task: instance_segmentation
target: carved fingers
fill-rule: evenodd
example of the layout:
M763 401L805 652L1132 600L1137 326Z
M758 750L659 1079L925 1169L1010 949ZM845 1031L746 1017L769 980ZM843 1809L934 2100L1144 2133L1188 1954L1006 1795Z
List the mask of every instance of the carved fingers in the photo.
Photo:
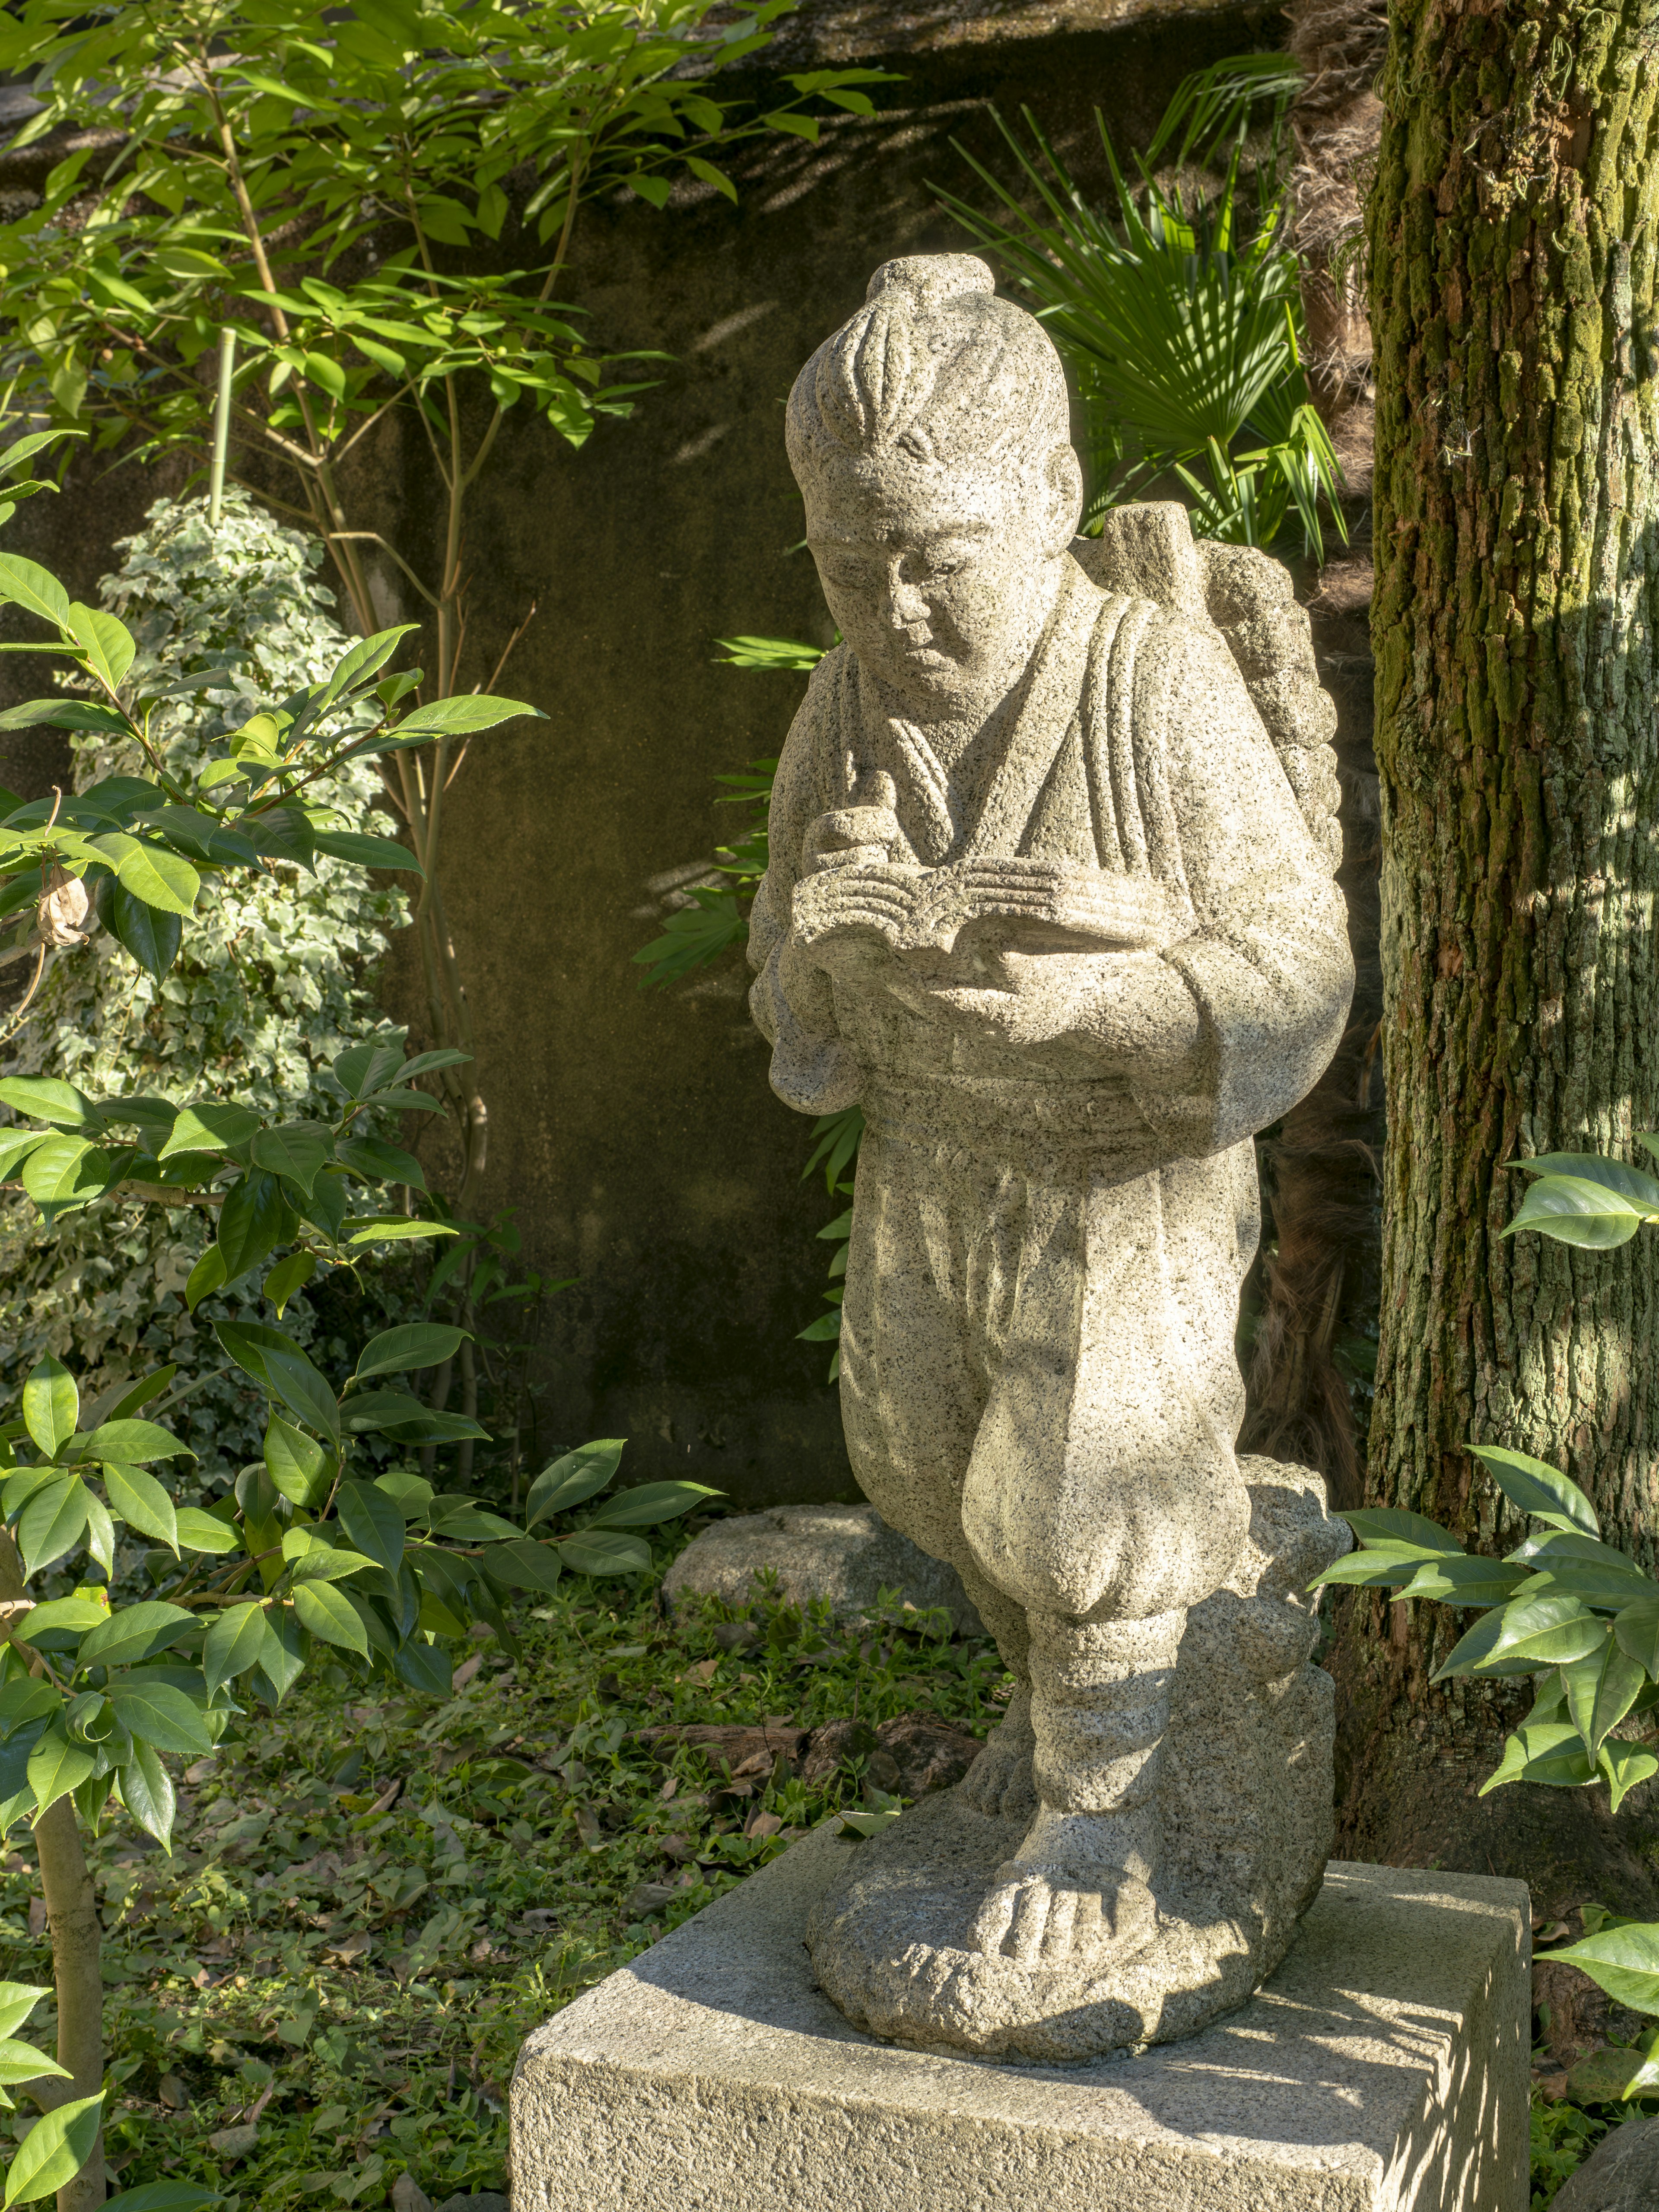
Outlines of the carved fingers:
M963 895L975 917L1008 916L1034 921L1116 945L1160 948L1181 935L1183 918L1180 904L1163 884L1149 878L1124 876L1030 859L1000 857L967 864L961 870Z

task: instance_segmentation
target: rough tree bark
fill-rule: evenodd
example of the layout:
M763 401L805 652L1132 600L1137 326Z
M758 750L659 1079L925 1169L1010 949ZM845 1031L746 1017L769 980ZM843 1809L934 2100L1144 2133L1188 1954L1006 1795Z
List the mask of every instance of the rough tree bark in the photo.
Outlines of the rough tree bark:
M1651 0L1395 0L1379 166L1367 211L1377 392L1374 635L1383 820L1384 1068L1388 1100L1382 1336L1367 1481L1374 1501L1424 1510L1494 1550L1520 1533L1466 1451L1470 1438L1511 1445L1564 1465L1593 1497L1613 1537L1653 1562L1659 1453L1659 1242L1645 1237L1608 1255L1501 1234L1522 1185L1507 1162L1554 1149L1630 1150L1632 1130L1659 1125L1659 980L1656 599L1659 594L1659 328L1655 319L1659 173L1659 9ZM1658 1900L1603 1792L1514 1789L1474 1802L1514 1704L1485 1686L1428 1687L1460 1616L1361 1593L1346 1605L1332 1663L1344 1693L1342 1849L1357 1856L1527 1875L1543 1903L1612 1891L1650 1910Z

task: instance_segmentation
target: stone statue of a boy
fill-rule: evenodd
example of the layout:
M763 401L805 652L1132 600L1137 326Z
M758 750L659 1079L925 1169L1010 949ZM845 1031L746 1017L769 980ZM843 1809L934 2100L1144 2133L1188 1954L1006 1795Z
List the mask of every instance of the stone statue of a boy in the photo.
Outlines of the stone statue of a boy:
M964 1789L968 1803L1024 1828L1018 1845L980 1886L955 1944L988 1957L1097 1972L1152 1941L1162 1828L1158 1776L1187 1614L1224 1584L1244 1547L1252 1508L1234 1451L1243 1399L1234 1347L1239 1286L1259 1234L1252 1136L1308 1092L1339 1042L1352 984L1343 904L1238 669L1218 631L1092 583L1072 551L1083 496L1061 366L1048 335L968 256L893 260L875 272L864 307L817 351L792 390L787 436L824 593L844 641L817 667L782 755L771 815L770 865L751 920L755 1018L772 1044L773 1087L803 1113L861 1105L866 1117L843 1306L841 1389L848 1445L860 1485L891 1525L956 1566L1021 1686Z

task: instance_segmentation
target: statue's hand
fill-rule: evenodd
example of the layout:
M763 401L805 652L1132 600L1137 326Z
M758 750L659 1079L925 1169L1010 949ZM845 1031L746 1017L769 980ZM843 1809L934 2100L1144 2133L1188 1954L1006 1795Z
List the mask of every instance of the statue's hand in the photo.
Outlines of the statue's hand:
M961 870L964 899L975 918L1007 916L1067 931L1118 948L1161 950L1183 935L1191 923L1183 904L1164 884L1149 878L1112 873L1034 859L1000 856L965 864Z
M860 861L850 854L799 881L793 896L791 942L819 965L830 968L857 961L880 948L896 949L910 921L923 872L917 868Z
M888 861L895 848L908 849L895 811L896 791L892 777L884 771L872 771L863 779L854 804L819 816L808 828L803 847L803 862L808 873L851 866L878 865Z

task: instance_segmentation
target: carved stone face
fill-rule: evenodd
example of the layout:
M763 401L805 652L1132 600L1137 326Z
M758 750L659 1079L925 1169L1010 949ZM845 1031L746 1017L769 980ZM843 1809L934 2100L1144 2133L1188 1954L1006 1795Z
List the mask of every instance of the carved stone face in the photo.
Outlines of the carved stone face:
M990 707L1018 679L1042 631L1060 584L1062 559L1074 532L1081 500L1080 470L1070 447L1061 447L1040 470L946 468L919 464L901 454L874 460L828 460L803 474L808 538L830 612L862 665L892 689L919 719Z

